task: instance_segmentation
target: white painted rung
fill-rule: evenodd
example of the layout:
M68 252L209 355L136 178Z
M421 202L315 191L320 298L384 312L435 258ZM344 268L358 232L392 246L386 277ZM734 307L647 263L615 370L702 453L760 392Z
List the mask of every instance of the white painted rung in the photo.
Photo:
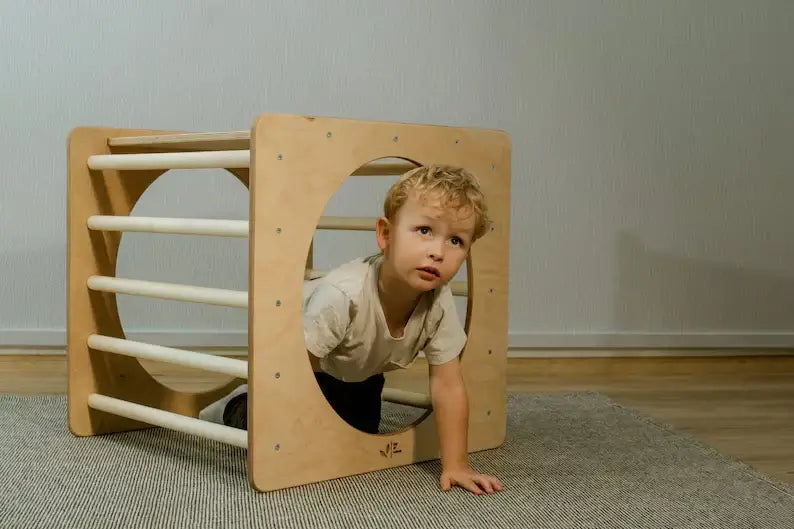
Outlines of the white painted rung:
M146 296L156 298L242 308L248 308L248 292L157 282L130 279L106 276L90 276L87 281L87 287L93 290L123 294Z
M233 237L249 237L249 222L245 220L223 220L188 218L172 218L125 216L108 216L98 215L89 217L87 223L89 228L93 230L162 233L203 235Z
M244 448L248 448L248 436L247 431L226 426L130 402L94 393L88 396L88 407L148 424L199 436L208 439Z
M231 237L249 237L249 222L245 220L223 220L191 218L124 216L96 215L88 217L87 224L89 229L109 231L138 232L203 235ZM377 218L373 217L348 217L322 216L319 221L316 229L343 230L355 230L374 231Z
M427 409L432 409L432 401L429 395L391 388L384 388L382 391L382 400L389 402L397 403Z
M87 160L88 167L93 170L141 170L224 168L250 168L250 149L226 150L149 153L121 154L99 154L89 156ZM354 171L351 175L362 176L400 175L416 167L413 163L402 160L395 161L376 161L365 164Z
M144 359L164 362L232 376L244 379L248 379L248 361L223 357L209 354L155 345L107 336L92 334L87 339L88 346L92 349Z
M88 157L88 168L95 170L141 170L174 169L230 168L248 168L250 163L250 150L227 150L225 151L171 152L161 153L117 154L92 155Z

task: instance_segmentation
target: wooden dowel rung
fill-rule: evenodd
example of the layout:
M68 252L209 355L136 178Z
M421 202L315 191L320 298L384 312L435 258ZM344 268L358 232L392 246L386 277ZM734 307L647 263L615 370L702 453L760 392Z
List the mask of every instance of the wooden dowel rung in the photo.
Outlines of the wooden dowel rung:
M92 290L150 297L240 308L248 308L248 292L159 282L95 275L88 278L87 285Z
M450 281L450 285L453 295L458 296L468 296L468 285L466 281Z
M325 276L328 272L324 270L319 270L315 269L307 268L304 274L304 280L310 280L317 279Z
M170 152L162 153L114 154L93 155L88 157L88 167L93 170L148 170L171 169L237 168L248 168L250 163L250 155L248 150L228 150L223 151Z
M155 345L107 336L93 334L88 337L88 344L89 348L106 352L150 360L163 362L232 376L244 379L248 379L248 361L223 357L209 354Z
M147 406L99 394L93 393L88 396L88 406L94 409L148 424L165 428L244 448L248 448L248 434L246 430L229 427Z
M383 388L381 399L384 401L402 404L420 408L432 409L432 401L429 395L391 388Z
M377 217L347 217L325 216L320 218L317 229L364 231L375 231L376 227Z
M187 218L138 217L134 216L112 216L96 215L88 218L87 225L92 230L159 233L203 235L233 237L249 237L249 222L245 220L223 220Z
M417 167L417 165L411 162L403 161L390 162L382 161L375 161L363 165L352 173L351 176L388 176L401 175Z
M199 235L234 237L249 237L249 222L245 220L238 220L156 217L124 216L95 215L88 218L87 223L88 228L94 230ZM376 217L350 217L322 216L319 221L316 229L337 230L352 230L371 231L375 230Z
M228 131L224 132L182 133L160 134L145 136L113 137L108 139L108 146L127 149L138 148L142 149L179 150L211 150L250 149L250 131Z
M87 160L88 167L93 170L156 170L179 169L234 168L250 168L250 150L246 149L230 150L186 151L112 154L99 154L89 156ZM352 176L377 176L400 175L416 167L413 163L405 161L375 161L363 165L353 172Z

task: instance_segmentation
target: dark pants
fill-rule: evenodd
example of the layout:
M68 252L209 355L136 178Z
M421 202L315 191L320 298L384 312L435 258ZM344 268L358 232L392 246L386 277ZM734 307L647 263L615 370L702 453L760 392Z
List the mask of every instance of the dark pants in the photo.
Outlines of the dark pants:
M385 380L384 375L380 374L371 377L361 382L343 382L325 373L315 373L316 379L325 398L340 417L353 427L368 433L377 433L381 417L381 395ZM225 425L241 429L247 429L247 392L235 397L227 403L223 415L223 421Z

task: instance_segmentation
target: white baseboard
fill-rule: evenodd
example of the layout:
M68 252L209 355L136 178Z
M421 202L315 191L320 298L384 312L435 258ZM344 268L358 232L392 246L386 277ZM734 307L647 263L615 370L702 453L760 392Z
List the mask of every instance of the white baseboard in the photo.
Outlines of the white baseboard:
M631 348L617 349L602 349L586 348L566 349L562 348L548 349L532 349L510 348L507 354L508 358L534 359L591 358L705 358L728 357L751 357L794 356L794 349L778 348L676 348L636 349Z
M623 332L597 333L543 333L520 332L509 334L509 342L511 349L576 349L580 348L593 349L676 349L680 348L691 349L703 348L718 349L794 349L794 332L703 332L657 333Z
M794 350L794 333L596 333L518 333L509 333L509 346L508 357L519 358L548 358L640 356L703 356L772 355L791 354ZM247 348L247 332L238 330L201 331L179 330L175 331L144 331L128 333L127 338L134 340L165 346L204 349ZM66 332L61 329L31 329L27 330L9 329L0 331L0 354L63 354L66 342Z

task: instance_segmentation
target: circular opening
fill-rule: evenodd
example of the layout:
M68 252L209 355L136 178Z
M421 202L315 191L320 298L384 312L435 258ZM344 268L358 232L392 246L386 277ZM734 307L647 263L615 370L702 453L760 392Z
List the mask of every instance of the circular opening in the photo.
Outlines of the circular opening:
M370 230L323 229L321 224L315 232L308 262L318 279L306 280L304 292L304 307L313 307L308 301L318 292L318 288L329 283L324 277L331 270L349 270L351 280L357 276L362 283L364 307L354 307L357 320L346 329L340 327L335 333L345 334L342 344L333 349L320 366L329 373L316 375L321 388L338 415L355 427L355 420L364 420L361 415L367 416L367 412L347 409L339 394L346 391L359 392L362 399L378 397L376 381L356 383L361 377L359 370L353 366L358 363L383 365L384 361L390 364L385 373L384 397L392 394L389 390L400 390L429 397L428 363L421 353L412 361L406 362L403 355L395 363L383 359L393 354L382 347L379 351L365 351L359 343L377 343L383 346L390 343L402 353L410 349L409 342L417 343L419 337L407 332L401 341L391 342L383 334L385 323L377 287L365 281L370 278L374 268L369 265L348 266L352 262L379 253L375 230L375 219L383 215L384 200L390 187L397 181L399 175L370 175L364 176L350 175L329 199L323 212L323 217L364 217L370 219ZM380 417L377 433L386 434L406 429L419 423L429 415L429 411L425 408L382 399ZM466 326L468 305L466 295L454 297L459 323ZM452 280L466 282L468 263L464 262ZM369 163L390 163L407 161L393 158L380 158ZM319 337L335 334L321 331L315 331ZM421 325L411 325L410 329L422 329ZM346 375L351 382L340 382ZM364 411L367 406L357 406ZM346 414L359 417L354 419ZM420 165L412 162L413 167Z
M220 237L196 235L125 232L121 236L116 271L117 277L244 291L248 289L248 239L244 237ZM247 311L243 309L138 296L117 295L117 304L120 319L126 338L153 344L212 354L245 357L247 349ZM225 170L210 169L196 170L170 170L157 178L136 203L130 216L248 220L248 190L237 178ZM176 391L201 392L217 388L233 379L229 376L162 362L139 360L140 364L160 383Z

